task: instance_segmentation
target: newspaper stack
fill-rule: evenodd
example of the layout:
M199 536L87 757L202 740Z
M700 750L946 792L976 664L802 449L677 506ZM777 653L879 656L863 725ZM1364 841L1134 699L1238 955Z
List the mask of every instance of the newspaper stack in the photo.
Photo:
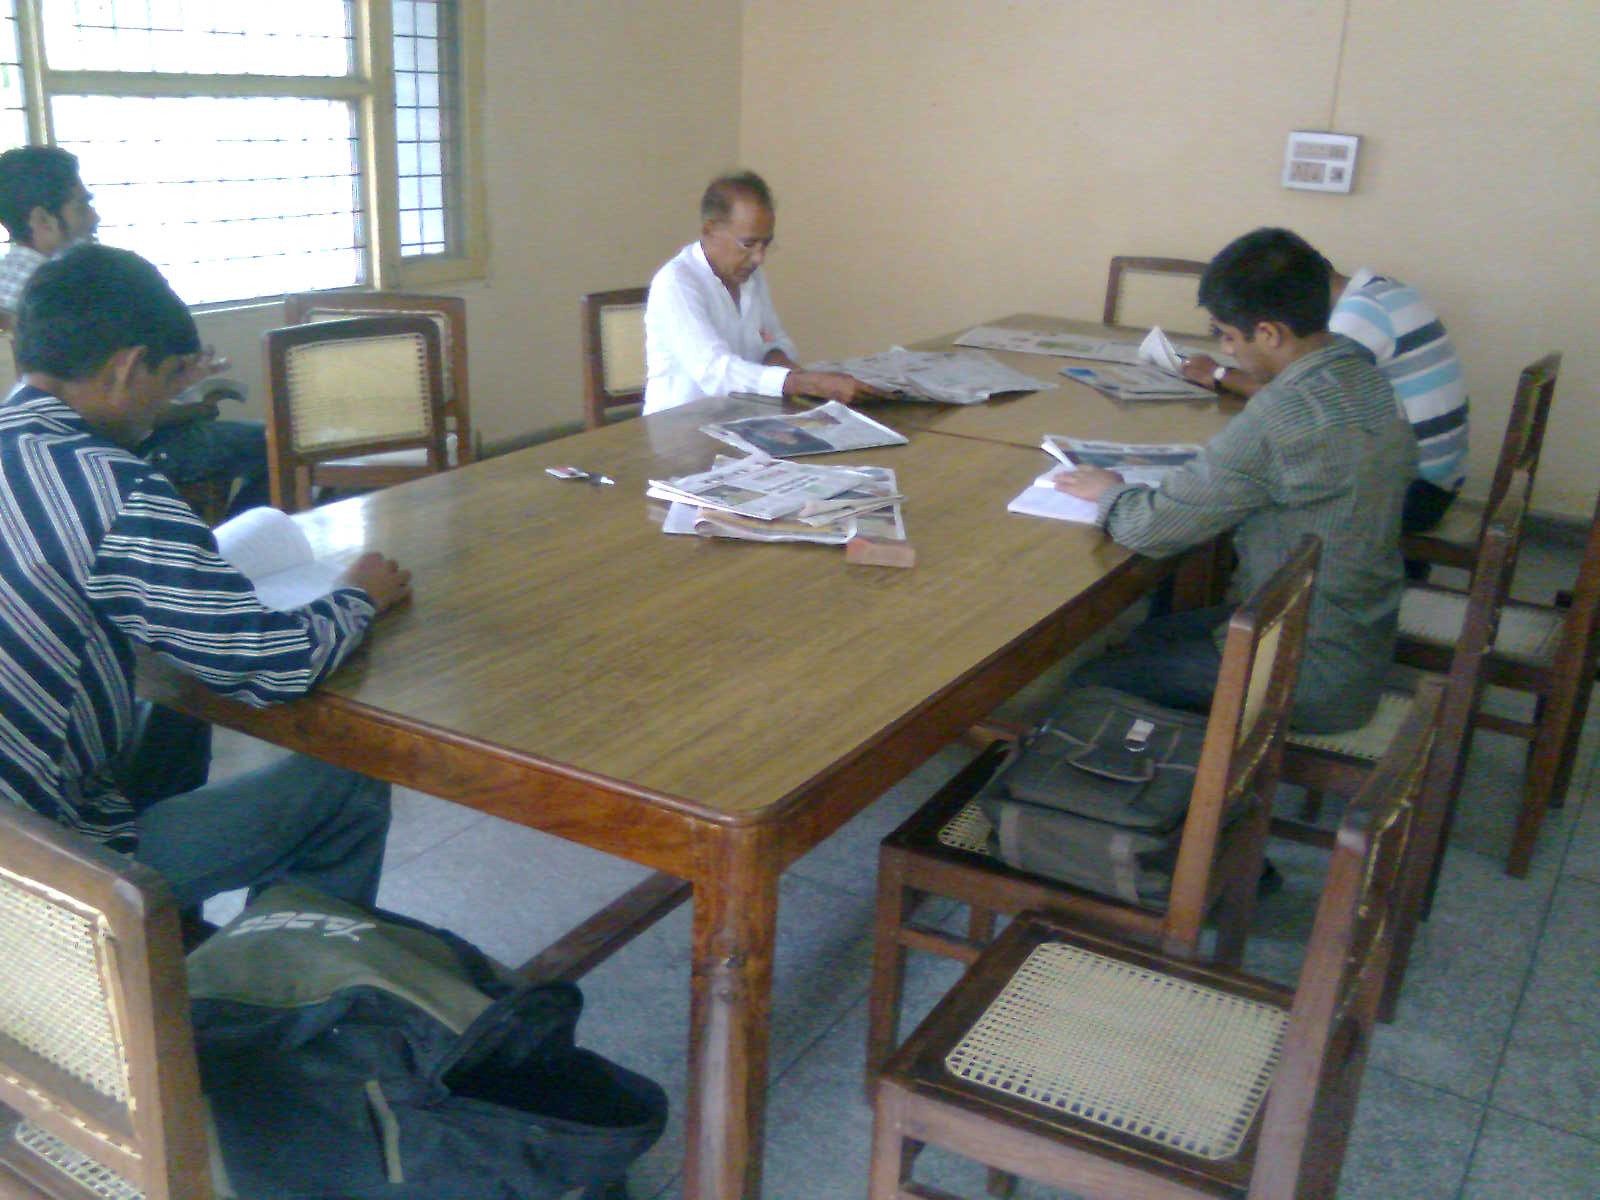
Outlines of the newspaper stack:
M663 532L769 542L796 541L842 544L857 536L904 541L905 533L895 472L877 467L829 468L786 462L761 454L738 460L719 455L710 471L661 481L650 480L647 496L669 502Z
M864 383L875 385L909 399L964 405L976 404L1003 393L1039 391L1055 387L1054 381L1042 380L1011 368L990 355L979 351L912 351L895 346L885 352L849 359L813 364L807 369L847 373Z

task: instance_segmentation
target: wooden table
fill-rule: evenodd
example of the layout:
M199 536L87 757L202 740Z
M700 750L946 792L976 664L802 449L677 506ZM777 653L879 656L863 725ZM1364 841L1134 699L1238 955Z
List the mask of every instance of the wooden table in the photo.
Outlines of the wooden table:
M852 566L830 547L757 545L663 536L648 517L646 479L706 467L718 446L696 430L709 416L762 410L722 400L616 425L306 513L299 519L322 554L380 547L415 572L415 600L379 622L367 644L311 697L263 711L219 698L185 677L156 669L142 682L145 693L229 727L666 871L693 884L692 983L685 1195L702 1199L759 1195L778 879L783 869L1155 583L1166 568L1123 552L1092 528L1007 516L1004 505L1043 465L1039 451L970 437L915 433L911 444L842 457L894 467L909 499L904 512L919 562L912 571ZM543 469L564 462L612 476L615 488L555 480Z

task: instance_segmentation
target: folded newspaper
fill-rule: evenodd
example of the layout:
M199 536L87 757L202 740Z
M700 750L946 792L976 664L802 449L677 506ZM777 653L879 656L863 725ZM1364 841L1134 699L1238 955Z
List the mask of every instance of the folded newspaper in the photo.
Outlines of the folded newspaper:
M913 351L895 346L889 350L856 358L812 364L810 370L844 372L866 383L897 393L908 399L964 405L976 404L1003 393L1039 391L1056 387L1055 381L1042 380L1014 369L987 354L970 351Z
M853 470L859 477L855 485L834 498L835 508L798 517L760 520L675 500L667 510L662 532L769 542L805 541L840 545L859 535L879 540L905 541L906 536L895 473L891 468L861 467Z
M1058 465L1040 475L1006 506L1011 512L1091 524L1098 524L1098 504L1056 490L1055 480L1080 467L1097 467L1116 471L1126 482L1156 487L1174 469L1194 459L1203 452L1203 447L1195 444L1138 444L1076 439L1047 434L1041 447L1058 461Z
M1089 335L994 326L980 326L967 331L954 340L956 345L1019 353L1026 353L1095 360L1135 365L1141 362L1141 343ZM1212 347L1169 342L1184 357L1204 354L1225 365L1236 366L1235 362Z
M804 412L756 416L702 425L701 431L744 452L782 458L893 445L906 444L906 437L840 402L830 401L820 407Z
M1183 379L1182 370L1185 357L1156 325L1149 332L1137 348L1137 360L1130 364L1119 361L1094 368L1070 366L1062 369L1061 374L1087 384L1117 399L1128 400L1150 400L1180 398L1211 398L1212 390Z

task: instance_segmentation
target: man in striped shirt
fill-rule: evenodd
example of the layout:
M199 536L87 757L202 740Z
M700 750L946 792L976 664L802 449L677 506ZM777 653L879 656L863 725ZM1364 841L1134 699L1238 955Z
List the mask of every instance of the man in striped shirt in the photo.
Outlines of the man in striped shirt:
M370 904L375 898L389 816L387 785L297 755L260 771L137 808L116 786L112 764L130 738L134 711L135 645L147 647L222 693L262 706L300 697L347 658L378 614L409 596L409 574L375 552L356 560L332 593L290 613L263 608L246 578L218 556L214 537L166 477L132 452L203 361L193 317L151 264L128 252L86 243L40 266L23 293L15 346L22 382L0 406L0 798L24 805L161 871L185 908L219 892L289 877L346 899Z
M1326 328L1330 303L1327 264L1313 248L1285 229L1261 229L1233 241L1212 260L1200 282L1200 302L1210 311L1224 348L1256 386L1253 398L1196 460L1168 474L1158 488L1129 484L1113 471L1081 468L1060 478L1058 488L1098 504L1101 525L1121 545L1152 556L1170 556L1230 531L1239 561L1234 583L1240 598L1258 590L1308 532L1321 538L1322 552L1291 720L1300 730L1330 732L1361 726L1374 712L1392 652L1403 582L1399 549L1400 519L1405 493L1416 472L1416 442L1388 383L1361 347ZM1079 670L1073 682L1118 687L1170 706L1205 712L1215 688L1228 609L1221 607L1167 615L1147 621L1126 644Z
M1419 457L1418 477L1408 491L1401 524L1405 533L1421 533L1436 527L1465 479L1468 455L1469 407L1460 360L1438 314L1414 288L1364 267L1347 277L1328 264L1332 308L1328 324L1330 331L1345 335L1366 348L1389 381L1418 441ZM1222 369L1207 356L1196 356L1185 363L1185 376L1195 382L1248 398L1260 385L1241 370Z

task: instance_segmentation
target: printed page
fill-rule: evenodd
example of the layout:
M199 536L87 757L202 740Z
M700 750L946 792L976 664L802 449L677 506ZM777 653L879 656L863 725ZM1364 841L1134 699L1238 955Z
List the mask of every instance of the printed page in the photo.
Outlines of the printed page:
M767 521L800 513L808 503L827 500L860 483L857 472L788 462L763 455L753 455L745 459L731 459L718 456L712 470L666 480L649 480L647 495L657 499L686 501L699 507L717 509Z
M759 453L780 458L902 444L908 442L905 437L856 410L834 400L806 412L765 415L709 424L701 427L701 431L748 453Z
M986 353L958 351L912 351L896 346L889 351L858 358L811 364L810 370L845 372L869 383L903 394L906 398L963 405L980 403L999 393L1043 391L1056 386L1053 380L1042 380L1013 369Z
M1056 468L1037 477L1032 484L1008 503L1007 508L1009 512L1093 525L1097 524L1098 509L1096 504L1057 490L1052 484L1055 479L1066 473L1067 468Z
M344 569L341 563L315 559L309 540L292 517L272 507L251 508L217 527L214 532L221 557L249 578L263 606L279 611L292 611L332 591Z

